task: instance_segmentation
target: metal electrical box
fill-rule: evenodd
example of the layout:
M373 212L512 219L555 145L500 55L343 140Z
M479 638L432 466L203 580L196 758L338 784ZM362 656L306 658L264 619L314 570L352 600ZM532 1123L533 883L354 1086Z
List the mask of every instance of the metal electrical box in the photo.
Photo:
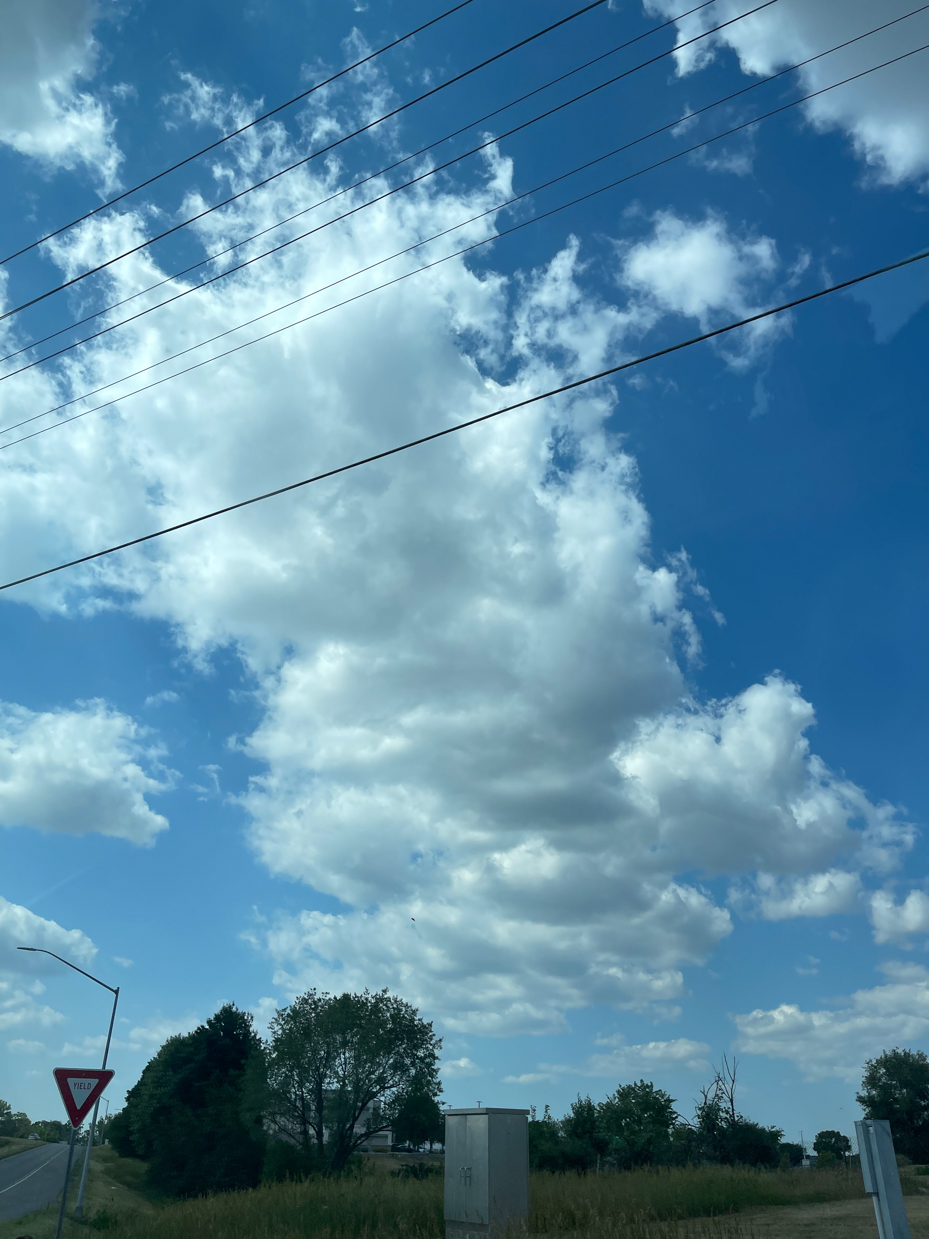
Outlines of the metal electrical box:
M896 1162L889 1121L868 1119L855 1122L865 1192L872 1196L880 1239L911 1239Z
M451 1109L445 1112L445 1209L446 1239L467 1239L472 1236L502 1235L508 1228L526 1230L528 1223L528 1110L496 1108Z

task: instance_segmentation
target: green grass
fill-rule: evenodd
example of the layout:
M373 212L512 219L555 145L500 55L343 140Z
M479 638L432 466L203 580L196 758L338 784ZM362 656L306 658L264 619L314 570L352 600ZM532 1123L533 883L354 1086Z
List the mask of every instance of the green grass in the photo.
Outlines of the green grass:
M15 1155L33 1148L42 1147L45 1142L11 1137L0 1137L0 1159Z
M110 1193L97 1190L89 1202L88 1219L111 1231L115 1239L444 1239L442 1179L403 1180L372 1172L347 1178L265 1186L252 1191L157 1205L140 1193L143 1164L118 1159L106 1148L99 1167ZM815 1204L864 1198L858 1172L764 1172L712 1167L588 1175L532 1175L530 1233L567 1239L742 1239L751 1231L737 1216L746 1209L775 1205ZM122 1196L111 1189L120 1174L127 1178ZM44 1239L44 1233L30 1229L16 1231ZM78 1226L68 1227L69 1239L76 1239Z
M101 1146L93 1149L85 1199L85 1217L91 1219L106 1216L121 1218L130 1216L139 1218L155 1213L157 1206L144 1187L145 1164L134 1159L120 1159L111 1147ZM0 1223L0 1239L15 1239L19 1236L28 1236L32 1239L54 1239L60 1203L60 1196L46 1208L19 1220ZM78 1144L69 1182L68 1216L76 1202L79 1181L83 1163L84 1148ZM62 1235L72 1239L91 1239L95 1228L77 1224L69 1215ZM64 1166L62 1162L61 1173L63 1179ZM31 1148L36 1142L29 1142Z

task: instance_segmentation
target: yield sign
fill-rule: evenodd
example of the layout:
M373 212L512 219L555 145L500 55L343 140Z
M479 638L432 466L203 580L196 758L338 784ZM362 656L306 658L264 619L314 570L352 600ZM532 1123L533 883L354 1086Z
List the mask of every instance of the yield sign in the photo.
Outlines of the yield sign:
M108 1069L70 1068L55 1068L53 1074L72 1126L77 1129L114 1076L114 1071Z

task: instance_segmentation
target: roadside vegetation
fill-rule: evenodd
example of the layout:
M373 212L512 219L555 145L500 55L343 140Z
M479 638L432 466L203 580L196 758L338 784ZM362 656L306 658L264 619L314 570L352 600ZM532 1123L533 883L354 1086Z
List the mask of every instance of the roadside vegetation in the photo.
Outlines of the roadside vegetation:
M111 1148L95 1149L85 1225L68 1222L68 1239L98 1229L111 1231L117 1239L302 1239L444 1239L442 1177L431 1176L421 1179L383 1173L381 1163L398 1164L377 1154L363 1159L361 1166L339 1176L317 1176L303 1181L261 1185L255 1189L174 1202L153 1200L146 1194L144 1163L116 1157ZM737 1215L768 1206L816 1205L866 1199L858 1170L769 1171L707 1166L577 1174L532 1173L530 1191L530 1234L592 1239L621 1233L632 1239L672 1239L716 1235L728 1239L749 1233L749 1218L740 1223ZM26 1234L36 1239L52 1239L58 1209L52 1208L39 1215L0 1227L0 1239ZM918 1192L916 1177L904 1175L904 1191Z
M249 1014L228 1003L200 1027L161 1046L104 1130L110 1144L94 1148L84 1220L67 1219L66 1235L106 1229L125 1239L444 1239L442 1159L424 1151L443 1139L443 1121L438 1105L440 1041L413 1007L385 991L334 996L312 990L275 1015L266 1040L256 1034ZM778 1212L806 1239L801 1212L834 1217L830 1235L869 1235L874 1223L848 1136L836 1130L819 1131L814 1142L815 1167L809 1165L807 1150L742 1114L736 1101L737 1065L725 1057L686 1115L670 1095L646 1080L622 1084L601 1100L579 1096L560 1120L547 1108L529 1118L530 1235L566 1239L747 1239L759 1224L768 1239L780 1239L765 1218ZM895 1049L868 1063L858 1099L867 1115L890 1118L904 1170L902 1186L929 1222L929 1194L924 1155L929 1148L929 1059L919 1052ZM0 1226L0 1239L53 1239L58 1206ZM7 1108L0 1116L11 1151L23 1149L29 1120ZM404 1159L365 1150L377 1133L387 1131L411 1150Z

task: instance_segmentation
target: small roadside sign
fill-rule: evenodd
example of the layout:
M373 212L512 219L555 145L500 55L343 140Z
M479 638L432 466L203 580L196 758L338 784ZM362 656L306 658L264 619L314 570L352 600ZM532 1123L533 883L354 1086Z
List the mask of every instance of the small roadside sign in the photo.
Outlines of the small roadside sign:
M55 1068L53 1074L73 1129L79 1127L90 1110L103 1093L115 1073L108 1069L70 1068Z

